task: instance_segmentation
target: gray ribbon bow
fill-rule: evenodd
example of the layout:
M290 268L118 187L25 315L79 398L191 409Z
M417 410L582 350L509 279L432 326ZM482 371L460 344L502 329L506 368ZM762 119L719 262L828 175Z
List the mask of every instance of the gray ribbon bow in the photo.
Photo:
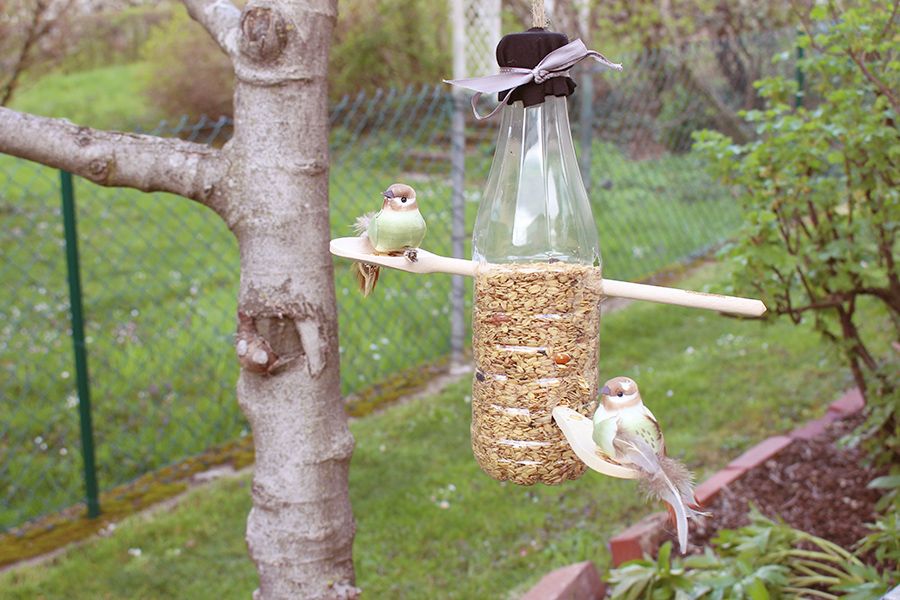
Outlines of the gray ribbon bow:
M549 53L532 69L517 67L503 67L498 74L481 77L443 81L447 83L475 91L471 101L474 114L477 120L487 119L494 115L506 102L502 102L490 113L481 117L477 111L477 102L482 94L490 94L515 89L533 81L539 84L551 78L567 76L570 68L582 60L589 57L598 61L607 69L622 71L622 65L613 63L596 51L588 50L581 39L577 39Z

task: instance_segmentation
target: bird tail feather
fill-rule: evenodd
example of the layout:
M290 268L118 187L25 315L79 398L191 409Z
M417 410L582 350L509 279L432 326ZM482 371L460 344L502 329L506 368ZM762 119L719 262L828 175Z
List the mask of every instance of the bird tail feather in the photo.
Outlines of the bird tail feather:
M352 265L353 272L357 281L360 290L364 297L368 297L374 289L380 274L380 266L358 262ZM353 225L353 229L357 236L367 238L369 225L376 212L370 212L356 218Z
M688 519L705 515L693 509L691 505L695 505L692 483L692 475L682 463L664 456L658 456L649 444L639 437L620 433L615 442L617 454L638 468L641 472L643 486L648 495L657 498L670 506L674 518L680 550L683 554L687 551L688 537Z
M375 216L376 212L370 212L356 218L356 219L352 227L357 236L367 236L368 228L372 218Z
M353 271L357 281L360 290L364 297L368 297L374 289L378 280L380 273L380 266L360 262L356 262L352 266Z

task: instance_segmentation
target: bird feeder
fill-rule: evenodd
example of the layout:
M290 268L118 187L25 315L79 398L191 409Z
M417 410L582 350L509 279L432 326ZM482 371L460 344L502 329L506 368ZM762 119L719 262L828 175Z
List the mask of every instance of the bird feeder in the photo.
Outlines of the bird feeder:
M590 203L580 175L568 118L567 99L576 85L565 75L530 82L501 94L500 129L496 150L473 233L473 259L476 263L473 320L473 350L476 369L473 383L471 432L474 455L483 470L494 478L522 484L545 483L552 484L579 477L585 470L552 418L552 409L561 405L590 417L598 391L598 342L602 294L600 246ZM503 37L496 50L500 67L532 69L553 51L568 45L567 36L537 28Z
M752 315L765 312L762 302L604 279L596 224L578 166L568 118L567 99L576 84L567 76L568 68L583 58L593 57L610 68L620 68L577 41L570 43L564 35L537 28L503 37L496 50L501 72L495 76L451 82L484 93L500 92L500 128L495 154L474 227L472 260L441 257L420 249L414 262L403 256L379 256L363 238L332 239L331 253L353 260L418 273L444 272L474 277L473 346L475 369L473 384L471 434L473 453L481 468L493 478L528 485L536 483L555 484L582 476L588 466L607 475L631 479L635 472L602 456L591 439L591 418L598 392L600 304L604 297L624 297Z

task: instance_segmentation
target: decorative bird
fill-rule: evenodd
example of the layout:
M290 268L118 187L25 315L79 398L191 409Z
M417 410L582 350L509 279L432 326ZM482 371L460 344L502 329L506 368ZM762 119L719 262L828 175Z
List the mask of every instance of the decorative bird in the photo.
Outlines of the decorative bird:
M416 251L426 234L426 224L418 208L415 190L408 185L394 182L383 194L383 207L377 214L369 213L357 218L354 228L358 235L367 238L376 254L404 255L412 262L418 260ZM365 297L371 293L377 282L380 271L380 266L364 263L356 263L355 272L360 289Z
M694 494L691 474L683 464L665 455L665 445L661 428L650 410L644 406L636 383L628 377L618 377L608 380L600 392L600 403L593 416L593 439L602 452L617 462L634 467L640 472L642 482L648 493L667 503L675 524L681 553L686 552L688 539L688 519L706 515L695 510L697 504Z

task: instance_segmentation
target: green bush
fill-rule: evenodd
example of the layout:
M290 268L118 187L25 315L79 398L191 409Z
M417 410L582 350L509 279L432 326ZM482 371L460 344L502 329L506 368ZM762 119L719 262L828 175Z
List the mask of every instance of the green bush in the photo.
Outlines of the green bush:
M364 0L341 0L330 62L330 76L331 95L336 98L345 95L382 88L401 87L410 84L435 84L452 74L450 32L448 3L428 0L384 0L374 3Z
M817 5L805 19L807 34L800 39L808 54L799 64L808 82L804 92L816 99L815 105L794 108L796 81L781 76L757 82L766 108L745 113L745 117L756 129L758 140L739 146L720 133L707 131L697 135L697 149L708 161L712 172L735 190L745 211L745 227L730 251L735 269L735 284L744 292L761 295L773 314L789 316L796 324L810 317L824 337L845 353L857 384L867 399L872 454L882 461L896 460L900 446L896 409L900 392L895 352L888 347L879 352L860 334L858 309L862 302L880 303L892 318L894 339L900 338L900 269L897 264L900 215L900 141L897 126L900 73L896 21L890 0L862 0L840 14L830 5Z
M220 115L232 115L233 73L229 59L200 25L194 22L183 8L176 8L167 22L153 31L142 49L142 56L148 64L143 85L145 94L153 105L163 114L173 118L187 115L194 118L204 115L214 118Z

